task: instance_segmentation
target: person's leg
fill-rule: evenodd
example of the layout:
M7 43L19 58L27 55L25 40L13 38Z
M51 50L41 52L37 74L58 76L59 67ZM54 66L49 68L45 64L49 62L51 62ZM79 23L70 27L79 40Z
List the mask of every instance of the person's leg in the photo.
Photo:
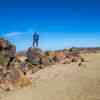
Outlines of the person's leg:
M35 41L33 41L33 47L35 47Z
M38 39L36 42L36 47L38 47Z
M37 43L36 39L34 42L34 47L36 47Z

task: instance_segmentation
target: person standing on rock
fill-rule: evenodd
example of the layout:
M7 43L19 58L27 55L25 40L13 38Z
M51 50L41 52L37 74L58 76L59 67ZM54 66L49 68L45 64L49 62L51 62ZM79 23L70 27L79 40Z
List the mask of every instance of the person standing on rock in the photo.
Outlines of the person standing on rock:
M38 47L39 37L39 35L36 31L33 35L33 47Z

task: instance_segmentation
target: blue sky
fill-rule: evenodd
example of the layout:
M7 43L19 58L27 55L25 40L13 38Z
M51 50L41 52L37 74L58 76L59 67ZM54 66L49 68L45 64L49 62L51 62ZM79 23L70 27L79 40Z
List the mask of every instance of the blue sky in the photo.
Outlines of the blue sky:
M89 46L91 47L96 46L100 46L100 0L0 0L0 37L4 37L8 39L12 42L17 45L17 50L22 50L32 46L32 35L35 31L39 32L40 38L40 48L44 49L60 49L68 47L77 46L85 47Z

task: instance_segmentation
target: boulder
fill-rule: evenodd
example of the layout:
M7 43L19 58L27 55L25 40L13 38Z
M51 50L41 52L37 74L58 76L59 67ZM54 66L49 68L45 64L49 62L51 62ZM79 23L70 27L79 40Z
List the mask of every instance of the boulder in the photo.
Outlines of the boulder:
M3 39L5 38L0 38L0 50L7 48L10 43L8 42L10 41Z
M55 62L54 57L55 59L55 51L47 51L46 50L45 55L48 57L50 64L54 64Z
M7 65L8 62L10 58L15 56L16 52L16 48L15 45L11 44L9 41L2 38L0 38L0 65L4 65L3 66Z
M64 52L62 51L56 51L55 54L54 60L58 62L59 62L65 59L66 56Z
M40 64L44 65L47 66L45 65L50 65L50 60L48 56L42 56L40 59Z
M54 58L55 56L55 51L47 51L46 50L45 55L51 57L49 58Z
M40 63L41 56L45 55L43 54L45 53L41 50L37 48L29 48L27 52L26 52L28 60L31 64L35 65L39 65Z

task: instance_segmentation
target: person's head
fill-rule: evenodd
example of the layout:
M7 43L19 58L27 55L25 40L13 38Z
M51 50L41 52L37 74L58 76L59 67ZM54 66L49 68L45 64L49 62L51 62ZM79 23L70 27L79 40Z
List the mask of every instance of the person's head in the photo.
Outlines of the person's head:
M39 34L36 32L34 32L34 34Z

